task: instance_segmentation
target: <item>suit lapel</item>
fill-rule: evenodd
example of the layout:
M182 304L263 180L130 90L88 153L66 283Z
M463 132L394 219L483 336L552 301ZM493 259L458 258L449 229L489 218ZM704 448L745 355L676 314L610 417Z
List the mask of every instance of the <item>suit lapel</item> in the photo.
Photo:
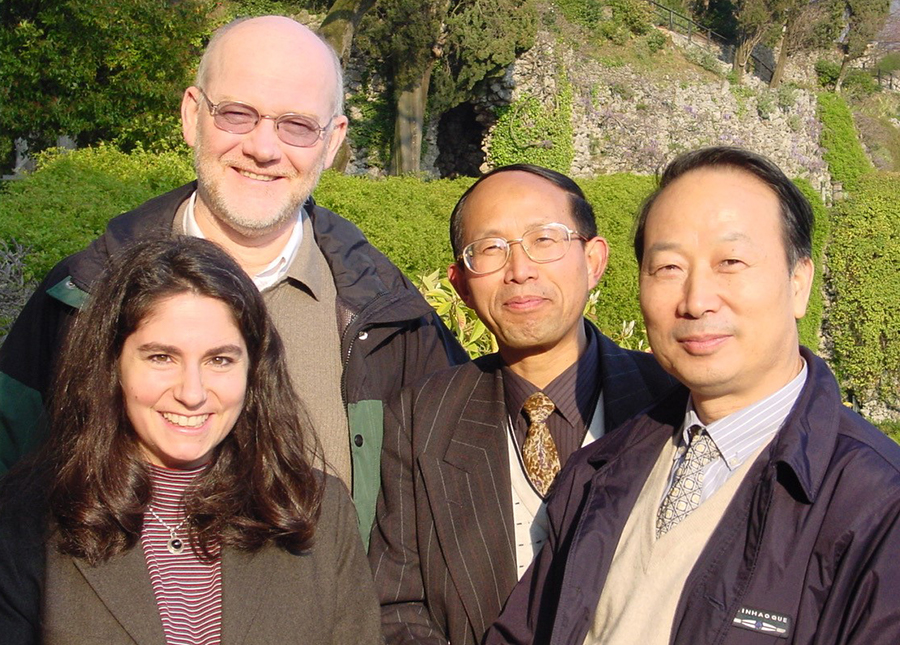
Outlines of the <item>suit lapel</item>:
M473 378L458 384L456 401L459 417L448 442L439 442L444 453L426 451L418 458L442 554L467 615L477 635L483 633L499 612L516 580L514 537L503 387L499 369L474 372ZM453 418L438 409L435 420L449 422Z
M604 404L604 426L607 433L617 428L630 418L642 407L642 402L652 400L638 366L628 353L619 347L612 341L594 330L595 336L600 342L600 370L602 393Z
M138 645L161 645L166 642L161 621L148 570L141 545L139 543L124 554L96 567L91 566L79 559L73 559L75 565L109 611Z

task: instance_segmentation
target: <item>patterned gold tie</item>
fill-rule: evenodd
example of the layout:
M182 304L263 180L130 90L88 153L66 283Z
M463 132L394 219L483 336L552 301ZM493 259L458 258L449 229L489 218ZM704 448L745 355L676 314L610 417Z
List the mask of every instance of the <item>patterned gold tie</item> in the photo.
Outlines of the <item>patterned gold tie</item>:
M555 443L550 434L546 420L555 409L553 402L543 392L536 392L528 397L524 403L523 408L529 420L529 425L522 449L525 468L531 481L540 494L544 496L560 469L560 461Z
M670 530L700 505L702 488L704 467L719 456L719 451L708 433L700 426L693 426L689 431L691 439L682 461L676 469L671 487L659 507L656 525L658 538Z

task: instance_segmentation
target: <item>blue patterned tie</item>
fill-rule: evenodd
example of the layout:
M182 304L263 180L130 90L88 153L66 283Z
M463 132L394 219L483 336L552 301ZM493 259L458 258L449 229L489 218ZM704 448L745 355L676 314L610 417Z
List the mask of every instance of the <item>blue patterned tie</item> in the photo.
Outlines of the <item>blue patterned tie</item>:
M676 469L671 487L659 507L656 525L658 538L670 530L700 505L703 480L703 468L721 455L708 433L700 426L693 426L689 432L691 439L681 463Z

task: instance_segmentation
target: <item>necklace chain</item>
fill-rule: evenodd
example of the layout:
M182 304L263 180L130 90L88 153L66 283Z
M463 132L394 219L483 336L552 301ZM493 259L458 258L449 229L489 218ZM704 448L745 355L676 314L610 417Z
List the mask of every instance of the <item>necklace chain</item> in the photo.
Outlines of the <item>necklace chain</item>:
M166 522L153 510L152 506L148 506L148 510L163 526L170 533L170 539L166 542L166 546L169 552L175 555L181 554L184 549L184 544L182 540L177 537L177 533L185 524L188 520L188 516L185 516L179 524L174 529Z

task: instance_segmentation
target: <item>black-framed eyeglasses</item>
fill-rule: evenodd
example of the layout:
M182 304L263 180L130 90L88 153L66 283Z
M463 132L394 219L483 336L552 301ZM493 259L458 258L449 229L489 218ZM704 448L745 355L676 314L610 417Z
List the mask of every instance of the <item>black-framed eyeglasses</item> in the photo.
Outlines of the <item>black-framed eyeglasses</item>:
M295 147L311 147L316 145L333 122L333 116L325 126L320 126L316 120L311 117L294 113L285 113L277 116L261 115L257 109L250 105L236 101L223 101L215 104L210 100L203 89L197 87L206 104L217 128L233 134L246 134L252 131L261 119L273 119L277 135L282 142Z
M509 259L512 245L519 243L528 258L537 263L549 263L561 259L566 253L573 237L585 241L585 237L561 223L553 222L527 231L520 239L506 239L498 237L488 237L477 240L467 245L456 260L462 261L468 270L477 275L484 275L498 271L504 267Z

